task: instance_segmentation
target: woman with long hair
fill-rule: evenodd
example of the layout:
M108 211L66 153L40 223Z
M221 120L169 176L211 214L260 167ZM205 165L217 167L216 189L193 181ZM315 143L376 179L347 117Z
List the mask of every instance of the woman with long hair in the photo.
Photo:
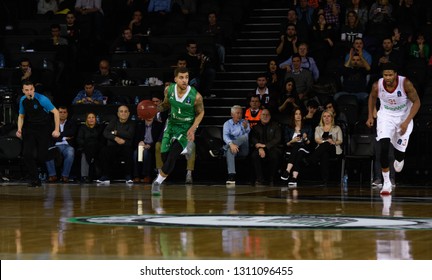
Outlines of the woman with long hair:
M286 170L284 170L280 179L288 181L288 186L297 186L297 178L299 174L300 168L304 158L309 152L309 146L311 142L309 138L313 135L310 126L304 124L302 112L300 108L295 108L289 124L284 130L284 137L286 145L286 149L289 154Z
M289 77L285 82L280 95L278 110L282 115L288 115L292 113L294 108L295 108L299 107L300 101L297 93L296 88L295 80L291 77Z
M283 72L279 67L276 60L272 59L270 59L267 63L266 71L265 71L267 82L267 87L274 91L280 92L279 91L283 81Z

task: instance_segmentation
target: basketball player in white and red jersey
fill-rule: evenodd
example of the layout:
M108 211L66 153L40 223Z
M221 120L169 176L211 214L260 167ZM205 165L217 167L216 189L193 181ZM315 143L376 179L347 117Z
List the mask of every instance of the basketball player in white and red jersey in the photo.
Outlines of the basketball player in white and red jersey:
M377 114L377 139L381 146L381 158L380 158L382 173L384 180L380 195L390 195L392 190L391 183L389 176L389 160L388 156L391 143L395 149L395 156L394 167L396 172L400 172L403 169L405 153L408 143L410 135L413 129L413 119L420 107L420 100L416 90L411 82L406 78L397 74L397 67L391 63L387 63L382 65L382 73L383 77L373 84L368 103L368 119L366 124L371 128L375 122L373 116L376 105L377 98L380 98L380 107Z

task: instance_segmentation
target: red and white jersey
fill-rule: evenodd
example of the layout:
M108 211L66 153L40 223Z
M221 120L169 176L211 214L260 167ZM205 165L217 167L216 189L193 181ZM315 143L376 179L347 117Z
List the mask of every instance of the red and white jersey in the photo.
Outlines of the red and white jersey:
M398 117L405 116L409 114L412 104L412 103L408 98L404 88L404 82L406 78L402 76L397 76L396 80L397 84L394 90L390 92L385 89L384 82L383 78L379 79L378 84L378 97L380 100L380 106L379 113L385 115Z

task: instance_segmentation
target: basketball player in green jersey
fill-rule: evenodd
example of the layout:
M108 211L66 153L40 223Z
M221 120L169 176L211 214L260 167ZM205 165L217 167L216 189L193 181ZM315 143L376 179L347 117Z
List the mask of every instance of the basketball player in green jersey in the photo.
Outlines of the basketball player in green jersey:
M188 85L189 79L188 68L179 67L174 72L174 79L175 83L171 84L165 88L164 96L164 101L158 107L159 111L171 110L170 114L167 121L161 144L161 152L164 163L157 177L152 184L152 195L160 195L160 186L162 183L175 167L175 163L180 154L184 154L187 156L191 149L190 145L195 139L195 132L204 116L204 108L203 99L201 95L195 88Z

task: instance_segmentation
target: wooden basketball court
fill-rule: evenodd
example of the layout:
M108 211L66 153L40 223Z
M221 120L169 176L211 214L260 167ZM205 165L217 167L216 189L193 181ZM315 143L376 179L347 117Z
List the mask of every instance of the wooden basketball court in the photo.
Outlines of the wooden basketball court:
M3 183L0 187L1 225L0 230L0 259L64 259L234 259L355 260L397 259L432 260L432 221L431 214L432 190L428 186L399 185L389 197L381 198L377 189L355 186L349 187L348 193L343 193L338 185L330 185L326 188L310 185L291 188L280 186L260 188L244 185L228 188L224 185L185 185L169 183L163 186L162 197L151 197L149 185L127 185L122 182L113 182L108 186L99 186L95 184L45 184L40 188L28 188L25 184ZM154 218L173 216L174 222L148 223L136 216ZM127 220L130 216L135 219L132 224ZM92 221L100 217L104 218L102 222ZM198 216L201 220L196 225L194 219ZM360 223L350 228L347 223ZM209 220L213 220L212 225L204 224Z

